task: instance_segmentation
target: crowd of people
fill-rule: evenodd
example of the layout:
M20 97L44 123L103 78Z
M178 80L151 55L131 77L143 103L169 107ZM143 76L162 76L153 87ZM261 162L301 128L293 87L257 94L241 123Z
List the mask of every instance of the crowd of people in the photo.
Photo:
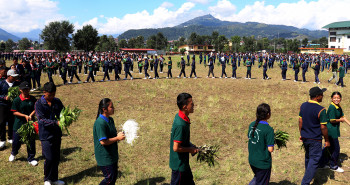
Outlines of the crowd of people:
M98 70L104 73L102 81L111 80L110 75L114 74L114 80L127 80L129 75L131 80L133 79L132 72L138 72L144 75L144 79L159 79L159 73L167 73L166 78L173 78L172 70L174 65L171 55L165 58L163 55L150 55L143 53L127 53L123 52L107 53L89 52L87 53L76 53L56 54L52 53L38 54L29 53L25 54L8 55L0 54L0 69L4 68L5 60L13 61L9 67L17 71L21 79L30 83L31 91L41 87L40 80L43 73L46 73L49 81L54 82L52 76L57 74L62 78L63 84L73 83L75 77L78 83L93 81L94 83ZM190 68L190 73L189 78L197 78L196 68L199 64L203 64L206 68L208 65L208 73L207 78L215 78L214 71L215 65L222 69L220 78L230 78L237 79L237 69L244 66L246 69L245 79L251 79L252 75L252 67L256 65L257 67L262 69L262 73L258 75L253 73L253 76L261 76L262 79L266 80L270 79L268 75L268 70L277 66L281 68L281 79L286 80L287 70L294 70L294 82L299 82L299 73L301 73L303 83L307 82L306 77L306 73L311 71L315 74L314 83L320 84L319 74L324 71L332 72L332 75L328 81L328 84L334 80L334 84L344 86L344 78L347 71L350 67L350 57L346 55L312 54L286 54L276 53L272 54L264 53L210 53L206 54L200 53L199 54L187 55L181 56L181 60L176 62L177 66L181 71L177 78L186 78L186 67ZM88 75L85 81L81 80L78 74ZM227 75L226 71L229 66L231 66L232 75ZM126 77L121 77L123 70ZM0 72L0 77L7 76ZM154 73L153 78L149 73Z
M45 56L27 55L12 58L13 63L8 69L2 61L0 68L0 149L4 148L6 143L6 123L8 127L8 143L13 144L9 159L10 163L15 160L22 143L17 131L21 126L31 120L38 119L39 136L45 161L44 166L44 185L65 183L58 179L58 167L59 163L62 132L59 126L59 115L64 106L56 96L56 86L52 78L53 73L61 76L65 85L72 82L75 76L80 83L78 73L88 74L87 81L94 80L94 76L99 68L103 68L104 75L103 80L110 80L109 74L115 70L115 80L119 80L122 68L125 72L125 79L129 76L134 79L130 72L133 70L133 61L137 62L138 69L141 74L143 68L146 80L151 78L148 72L148 66L154 73L154 79L159 78L158 69L159 65L160 73L164 72L164 66L168 66L168 78L172 77L171 71L173 63L170 56L167 62L163 56L130 53L98 54L92 52L85 54L49 55ZM339 141L340 132L339 127L341 122L350 123L344 116L340 104L342 96L339 92L334 92L331 96L332 103L327 110L319 104L322 100L325 89L314 87L309 90L310 100L300 106L299 123L300 139L303 143L305 148L305 174L301 184L310 184L317 168L329 168L337 172L345 172L337 165L340 150ZM275 61L282 71L282 79L286 80L286 70L291 67L296 73L296 82L299 68L306 68L313 67L315 74L315 82L319 84L318 73L327 70L333 71L332 78L343 86L343 78L347 68L350 68L348 56L332 55L319 55L243 54L236 54L231 55L219 54L199 55L199 62L209 66L209 73L214 77L214 66L217 61L222 68L222 77L227 77L225 69L226 65L232 65L232 78L237 78L234 70L242 65L247 68L247 79L251 78L251 66L257 65L263 69L263 79L268 79L267 70L274 67ZM190 122L189 115L195 111L191 94L183 93L178 95L177 100L179 111L175 116L171 133L169 165L172 170L171 184L194 184L192 173L189 164L189 153L195 155L200 149L190 142ZM100 184L114 184L117 178L118 168L118 141L124 140L125 136L123 132L118 133L111 117L114 113L114 107L111 99L105 98L100 101L93 132L95 155L97 163L105 177ZM272 164L271 153L274 149L274 132L267 122L271 115L271 110L269 104L262 104L257 107L256 120L249 125L248 138L249 162L255 177L249 184L265 184L270 180ZM185 66L191 65L191 73L196 79L196 57L192 55L192 64L190 56L182 57L179 63L181 70L179 77L186 76ZM43 95L38 99L30 95L30 90L41 87L40 80L41 74L44 70L48 75L49 81L42 87ZM35 167L38 163L35 159L35 139L27 144L28 163ZM11 102L7 95L9 87L19 86L21 94ZM324 138L326 147L322 152L322 138ZM66 80L66 75L70 76L70 82ZM336 79L339 71L339 80ZM305 74L303 76L305 82Z

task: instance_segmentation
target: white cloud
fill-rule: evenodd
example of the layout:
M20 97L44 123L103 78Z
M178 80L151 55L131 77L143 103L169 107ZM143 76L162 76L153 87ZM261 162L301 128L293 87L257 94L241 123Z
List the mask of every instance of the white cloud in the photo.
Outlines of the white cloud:
M4 29L9 32L28 32L34 29L43 28L45 23L49 22L53 20L63 20L64 16L57 13L58 11L57 2L52 1L48 0L11 0L11 2L4 0L0 0L0 5L1 9L0 14L0 27Z
M300 28L306 28L314 30L316 29L320 29L327 24L338 21L344 21L349 19L348 13L349 1L347 0L320 0L308 2L301 0L295 3L282 3L277 6L269 5L265 5L265 1L257 1L251 5L246 5L240 12L234 12L232 8L232 14L227 13L229 10L221 12L222 5L224 4L228 7L234 7L233 4L226 0L219 0L216 6L209 7L210 13L217 18L222 20L242 22L252 21L253 22L259 22L269 24L279 24L293 26Z
M187 0L194 3L204 4L208 4L211 0Z
M210 7L208 8L210 12L214 12L216 13L218 12L220 16L224 17L228 17L235 13L236 11L236 6L231 3L230 1L226 0L219 0L216 6Z
M76 28L80 29L83 25L90 24L97 28L100 34L118 34L131 29L154 28L158 28L175 26L179 24L201 15L206 14L202 11L192 10L195 6L195 4L190 2L186 2L179 8L173 11L166 8L163 5L157 8L151 13L146 10L132 14L126 14L123 18L114 17L94 18L80 25L79 23L75 23Z
M161 7L166 8L170 8L174 6L175 5L169 2L163 2L161 6Z

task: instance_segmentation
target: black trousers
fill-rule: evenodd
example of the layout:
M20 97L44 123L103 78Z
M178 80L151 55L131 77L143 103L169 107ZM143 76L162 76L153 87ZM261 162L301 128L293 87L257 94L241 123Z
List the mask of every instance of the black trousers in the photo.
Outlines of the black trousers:
M154 68L155 78L159 78L158 71L156 70L158 70L156 66Z
M128 75L132 78L133 77L130 72L131 71L125 71L125 79L127 79Z
M193 176L191 170L183 172L172 170L171 181L170 185L195 185L193 178Z
M207 76L208 76L209 78L210 74L212 74L212 77L216 77L214 75L213 68L209 68L209 71Z
M105 166L100 166L100 168L102 171L105 178L101 181L99 185L115 185L115 183L117 179L118 175L118 162L115 163L111 165Z
M282 70L282 79L286 80L284 79L286 79L286 74L287 70Z
M191 71L190 76L191 78L193 73L194 74L195 78L196 76L197 78L195 68L192 68Z
M78 66L79 74L81 74L82 69L82 65L80 65Z
M106 67L104 73L104 75L103 80L105 80L106 76L109 81L110 79L108 69L108 67Z
M42 155L43 155L45 159L44 166L44 181L51 181L53 182L58 180L58 169L60 157L61 139L62 138L54 138L50 140L41 141L42 147Z
M89 73L86 71L88 71L88 67L86 66L84 66L84 74L85 74Z
M150 76L147 71L148 69L149 68L144 68L145 74L145 78L148 78Z
M65 85L67 82L66 76L67 74L67 69L63 68L63 71L61 77Z
M86 81L89 82L90 77L92 81L95 82L94 75L93 76L93 72L91 69L91 72L90 70L87 78Z
M306 71L304 72L303 70L302 74L303 82L306 82L306 78L305 77Z
M186 77L185 68L182 68L180 73L179 76L180 78L183 73L185 78Z
M225 75L226 78L227 76L227 75L225 71L225 67L222 67L222 73L221 77L223 77Z
M49 82L53 82L54 83L53 79L52 78L52 72L49 70L47 74L48 74Z
M163 67L165 66L161 65L160 66L160 72L163 72Z
M251 78L251 70L247 70L246 77L247 78Z
M267 79L268 77L267 73L267 69L265 70L264 68L263 73L263 79Z
M270 180L271 172L271 168L267 169L260 169L255 167L251 165L250 165L252 170L254 174L254 177L249 184L250 185L268 185Z
M16 155L17 155L20 148L23 143L19 140L21 140L21 135L20 137L17 133L17 131L13 131L13 137L12 150L11 154L15 156ZM36 153L35 143L35 139L31 139L33 140L29 141L29 145L25 146L27 147L27 155L28 153L27 161L29 162L33 161Z
M171 69L168 69L168 73L167 74L168 78L171 77L172 79L172 74Z
M6 141L6 121L8 124L8 139L11 140L13 139L13 130L14 118L13 113L9 110L11 110L11 106L6 106L0 105L0 141Z
M338 86L340 83L341 87L344 87L343 78L343 77L339 77L339 79L337 83Z
M295 70L295 81L298 81L298 76L299 70Z
M75 75L75 77L76 77L78 81L81 81L78 75L77 74L77 70L72 70L72 72L70 82L72 82Z
M236 75L236 68L233 68L232 71L232 76L233 78L237 78Z
M117 67L115 67L114 71L115 69L114 73L115 71L115 80L119 80L120 79L119 72L119 68Z

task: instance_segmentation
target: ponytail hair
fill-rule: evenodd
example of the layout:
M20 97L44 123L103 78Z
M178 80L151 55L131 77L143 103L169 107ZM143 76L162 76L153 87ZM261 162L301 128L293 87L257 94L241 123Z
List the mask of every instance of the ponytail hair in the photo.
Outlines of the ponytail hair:
M105 98L101 100L99 104L97 115L96 119L98 119L99 115L102 114L103 114L103 109L107 109L111 101L109 98Z
M268 104L264 103L260 104L257 108L256 115L256 119L255 123L253 127L252 133L252 137L254 137L254 134L257 127L260 121L268 118L268 116L271 112L270 106Z

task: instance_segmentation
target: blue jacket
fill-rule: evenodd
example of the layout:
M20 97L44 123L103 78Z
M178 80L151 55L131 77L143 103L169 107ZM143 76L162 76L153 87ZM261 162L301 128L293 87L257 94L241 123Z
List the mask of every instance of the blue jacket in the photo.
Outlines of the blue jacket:
M192 59L192 65L191 63L192 69L195 69L196 64L194 59L193 61Z
M51 108L48 104L43 95L35 104L35 110L36 116L38 120L39 130L39 139L42 140L60 139L62 135L62 132L60 128L57 124L57 118L59 118L60 114L61 111L64 107L62 103L58 98L54 98L51 104Z
M185 64L186 66L185 60L182 59L181 62L181 68L184 69L185 69Z
M1 81L0 82L0 106L11 106L11 102L6 100L5 99L8 93L8 89L10 88L7 82L6 83L6 79L5 79ZM12 87L14 87L19 86L19 82L17 81L14 82Z

